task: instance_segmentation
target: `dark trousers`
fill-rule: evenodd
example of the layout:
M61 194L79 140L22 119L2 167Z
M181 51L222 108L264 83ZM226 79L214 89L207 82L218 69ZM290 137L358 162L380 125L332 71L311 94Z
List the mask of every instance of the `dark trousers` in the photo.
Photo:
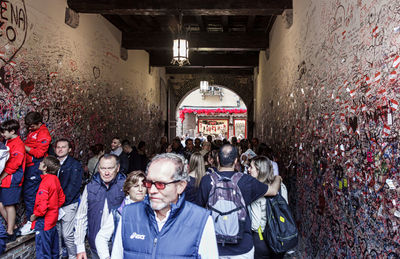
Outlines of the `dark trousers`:
M253 232L255 231L252 232L253 236L253 241L255 249L254 258L257 259L280 259L284 258L284 253L278 254L274 253L268 246L265 242L265 240L260 240L260 238L258 232Z
M39 161L32 166L26 168L25 173L23 185L23 196L26 208L26 213L25 213L28 220L30 219L30 217L33 213L34 206L37 192L40 184L41 182L41 172L38 168L40 163Z
M35 224L36 235L35 239L36 247L36 259L59 259L59 252L58 235L56 226L55 226L49 230L44 231L44 219L40 217Z

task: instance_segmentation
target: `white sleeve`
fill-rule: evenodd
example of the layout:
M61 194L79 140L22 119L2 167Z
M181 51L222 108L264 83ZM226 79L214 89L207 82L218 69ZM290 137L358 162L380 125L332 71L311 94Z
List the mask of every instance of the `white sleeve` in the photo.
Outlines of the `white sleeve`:
M273 171L274 175L279 175L279 168L277 163L273 161L271 161L273 166Z
M286 201L288 204L288 194L286 186L282 183L281 184L281 190L280 188L281 195Z
M87 185L84 189L81 199L81 201L77 211L76 218L75 228L74 241L77 248L77 253L85 252L85 239L87 228L87 212L88 208L87 201Z
M214 228L213 220L211 216L208 217L208 218L205 226L203 232L200 242L199 249L199 255L200 255L202 259L213 259L218 258L218 248L216 240L216 236Z
M105 259L109 257L110 253L108 243L111 238L114 231L114 218L113 213L109 213L109 214L106 221L105 222L101 227L101 228L96 236L95 241L96 248L98 255L101 259Z
M114 241L111 255L111 259L119 259L123 258L123 246L121 234L121 224L122 220L120 220L118 224L116 232Z

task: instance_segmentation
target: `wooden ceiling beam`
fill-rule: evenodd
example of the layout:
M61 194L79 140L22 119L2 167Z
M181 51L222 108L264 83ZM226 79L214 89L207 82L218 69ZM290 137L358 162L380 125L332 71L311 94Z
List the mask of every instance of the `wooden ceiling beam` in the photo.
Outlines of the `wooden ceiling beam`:
M228 32L229 30L229 16L221 16L223 29L223 32Z
M259 60L259 52L250 52L238 54L236 53L221 54L209 53L199 53L193 52L189 54L190 66L207 67L211 66L214 67L253 67L258 66ZM155 66L160 67L171 66L172 52L159 51L155 52L150 52L150 66Z
M199 26L201 32L206 32L206 28L207 29L202 16L195 16L197 23Z
M165 67L166 71L166 74L222 74L243 75L253 75L254 73L254 68L252 67L247 67L225 68L205 67L201 67L185 66L181 67L171 66L167 66L169 67Z
M224 33L195 33L193 32L188 35L190 49L201 50L228 50L232 51L236 49L239 50L260 50L268 47L268 42L266 33L259 33L261 32L253 33L236 32ZM128 49L136 49L153 50L162 49L167 50L172 48L173 35L170 33L157 32L141 33L132 32L134 33L123 33L122 38L122 46Z
M248 22L247 20L246 30L247 32L251 32L253 30L255 18L257 16L253 15L250 15L252 16L248 16Z
M209 16L232 15L281 15L284 9L292 9L292 0L274 0L264 1L258 0L254 1L232 0L217 1L213 0L187 0L178 2L169 0L137 1L116 0L68 0L68 6L74 10L81 13L97 13L106 14L129 15L178 15L180 10L183 15L205 15Z

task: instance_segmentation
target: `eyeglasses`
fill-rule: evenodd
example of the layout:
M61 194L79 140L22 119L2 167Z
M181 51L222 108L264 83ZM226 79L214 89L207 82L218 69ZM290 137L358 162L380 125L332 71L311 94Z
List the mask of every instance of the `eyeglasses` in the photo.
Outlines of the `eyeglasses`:
M166 185L179 182L182 180L175 180L167 183L159 182L155 182L147 180L143 180L143 183L146 188L150 189L154 183L155 187L159 190L161 190L165 189Z

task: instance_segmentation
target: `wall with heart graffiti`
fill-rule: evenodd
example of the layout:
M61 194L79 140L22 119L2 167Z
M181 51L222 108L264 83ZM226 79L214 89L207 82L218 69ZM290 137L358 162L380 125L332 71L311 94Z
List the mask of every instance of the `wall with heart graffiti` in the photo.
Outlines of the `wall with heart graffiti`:
M72 140L76 156L84 160L88 157L88 146L97 143L104 143L108 147L112 137L118 136L132 140L134 136L138 140L152 141L161 135L161 109L167 109L160 106L160 90L161 80L166 80L162 69L149 69L148 53L141 51L128 51L128 57L126 61L120 58L121 33L100 15L79 15L79 23L75 29L63 23L67 5L65 0L15 0L1 1L0 34L0 121L11 118L18 119L23 127L23 118L31 109L44 113L44 119L51 132L53 139L64 137ZM21 134L26 136L26 129L22 129Z
M256 119L256 135L273 146L280 158L281 169L288 185L292 204L302 238L303 258L383 258L400 258L400 238L399 229L400 221L399 126L400 76L400 2L388 0L375 1L371 0L360 1L300 0L293 2L293 21L287 16L278 17L270 36L271 42L269 52L261 53L260 67L255 94L257 101L255 109Z

